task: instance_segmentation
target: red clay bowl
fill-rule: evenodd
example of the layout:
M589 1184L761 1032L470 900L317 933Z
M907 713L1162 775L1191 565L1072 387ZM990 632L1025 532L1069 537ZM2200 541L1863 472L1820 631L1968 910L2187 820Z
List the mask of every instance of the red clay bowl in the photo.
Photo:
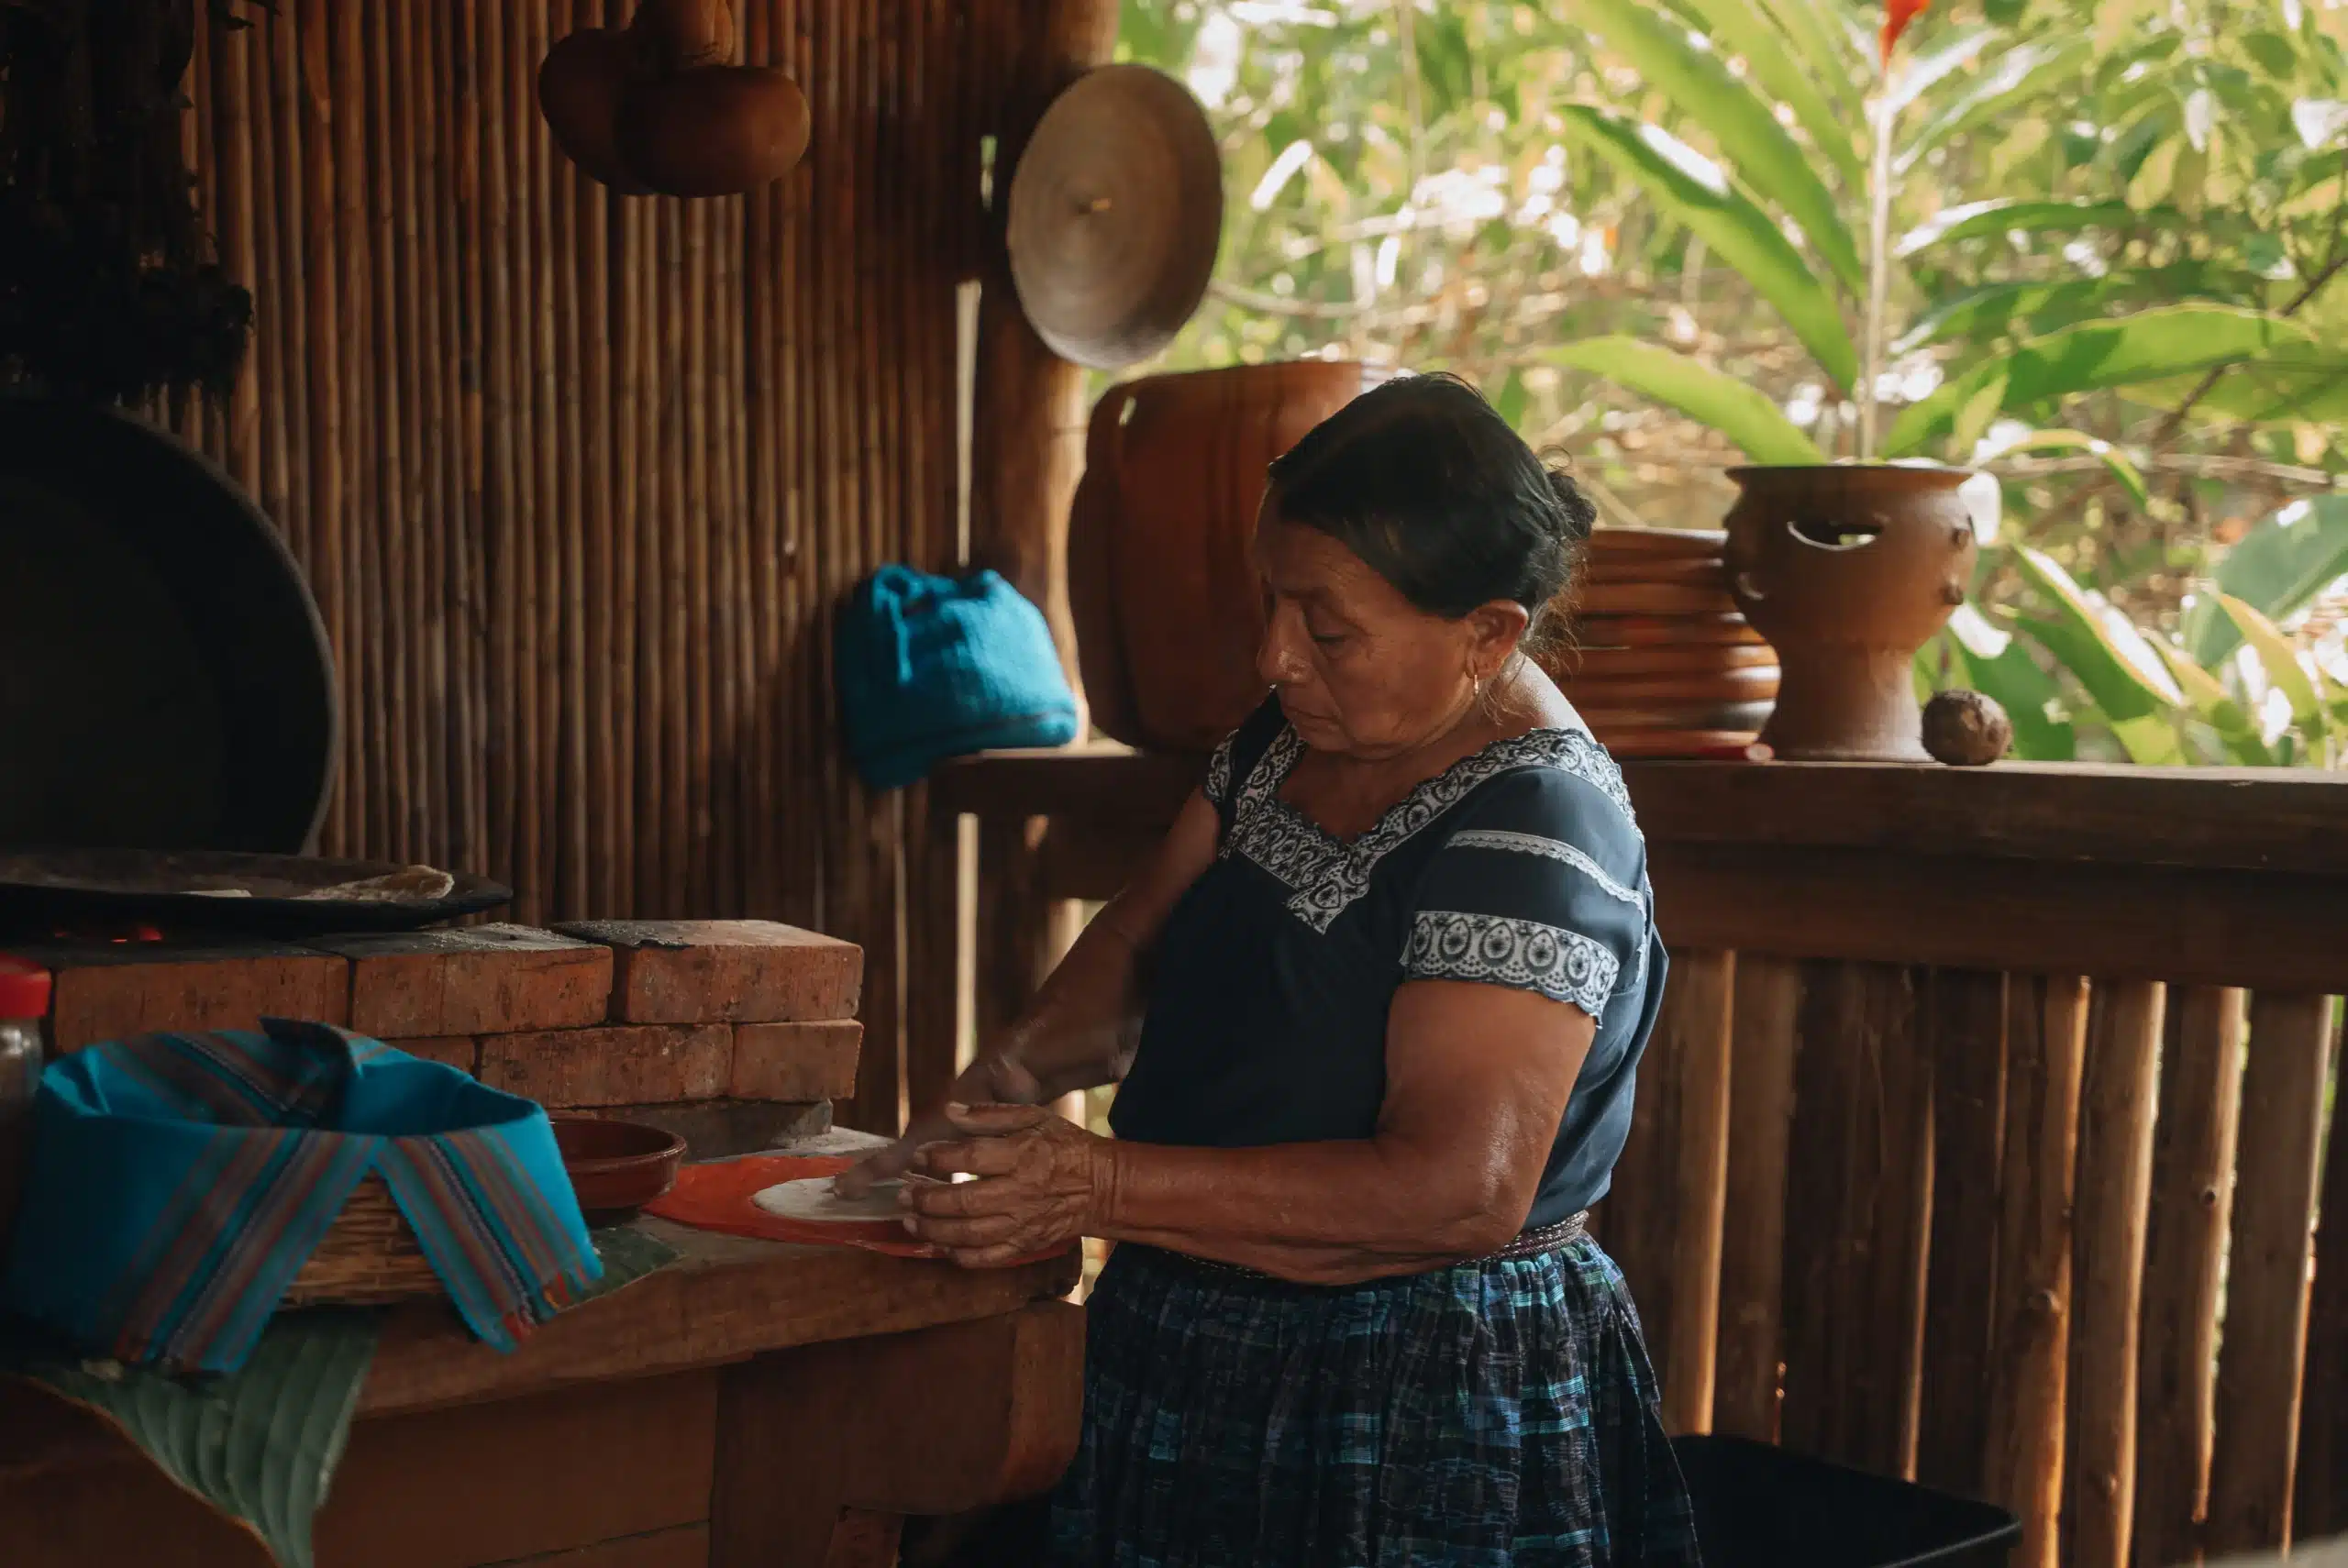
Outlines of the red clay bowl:
M661 1129L633 1122L584 1117L556 1116L548 1119L584 1219L592 1225L606 1225L630 1219L642 1207L671 1190L687 1147L683 1140Z

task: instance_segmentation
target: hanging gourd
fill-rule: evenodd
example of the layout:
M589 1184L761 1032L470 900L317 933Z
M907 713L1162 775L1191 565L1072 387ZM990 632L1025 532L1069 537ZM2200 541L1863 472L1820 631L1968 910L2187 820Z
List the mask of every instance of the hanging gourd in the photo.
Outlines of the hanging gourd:
M809 106L797 83L779 69L730 64L736 39L733 16L725 0L645 0L627 29L580 29L559 41L543 60L538 75L540 108L562 152L592 177L620 193L703 197L744 193L770 183L788 172L804 151L809 134Z

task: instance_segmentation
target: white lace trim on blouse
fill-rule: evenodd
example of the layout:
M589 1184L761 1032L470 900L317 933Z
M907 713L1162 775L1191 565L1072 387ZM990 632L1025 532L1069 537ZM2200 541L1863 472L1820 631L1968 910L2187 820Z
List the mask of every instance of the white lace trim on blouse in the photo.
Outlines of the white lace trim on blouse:
M1404 957L1404 973L1410 979L1446 979L1487 983L1533 991L1578 1007L1600 1021L1619 975L1619 961L1602 944L1582 934L1532 920L1450 911L1424 911L1417 913Z

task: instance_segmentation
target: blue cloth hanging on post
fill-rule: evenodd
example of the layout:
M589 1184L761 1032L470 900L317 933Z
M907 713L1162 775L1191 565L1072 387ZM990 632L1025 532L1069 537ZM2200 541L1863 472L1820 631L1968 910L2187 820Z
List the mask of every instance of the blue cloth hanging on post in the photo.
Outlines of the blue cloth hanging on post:
M860 584L837 618L835 630L836 680L847 747L858 773L875 790L897 789L916 781L940 760L990 748L1063 745L1077 736L1077 706L1042 613L996 572L983 569L957 580L892 564Z

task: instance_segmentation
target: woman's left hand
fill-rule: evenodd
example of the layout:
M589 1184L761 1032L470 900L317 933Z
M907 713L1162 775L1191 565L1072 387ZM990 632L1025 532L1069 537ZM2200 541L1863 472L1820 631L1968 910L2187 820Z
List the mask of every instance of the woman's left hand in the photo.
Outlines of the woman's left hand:
M908 1231L965 1268L1001 1267L1087 1234L1102 1216L1112 1172L1111 1144L1042 1106L948 1106L947 1118L962 1138L928 1144L914 1157L914 1171L941 1179L937 1184L909 1183L902 1189ZM979 1179L947 1185L944 1178L966 1174Z

